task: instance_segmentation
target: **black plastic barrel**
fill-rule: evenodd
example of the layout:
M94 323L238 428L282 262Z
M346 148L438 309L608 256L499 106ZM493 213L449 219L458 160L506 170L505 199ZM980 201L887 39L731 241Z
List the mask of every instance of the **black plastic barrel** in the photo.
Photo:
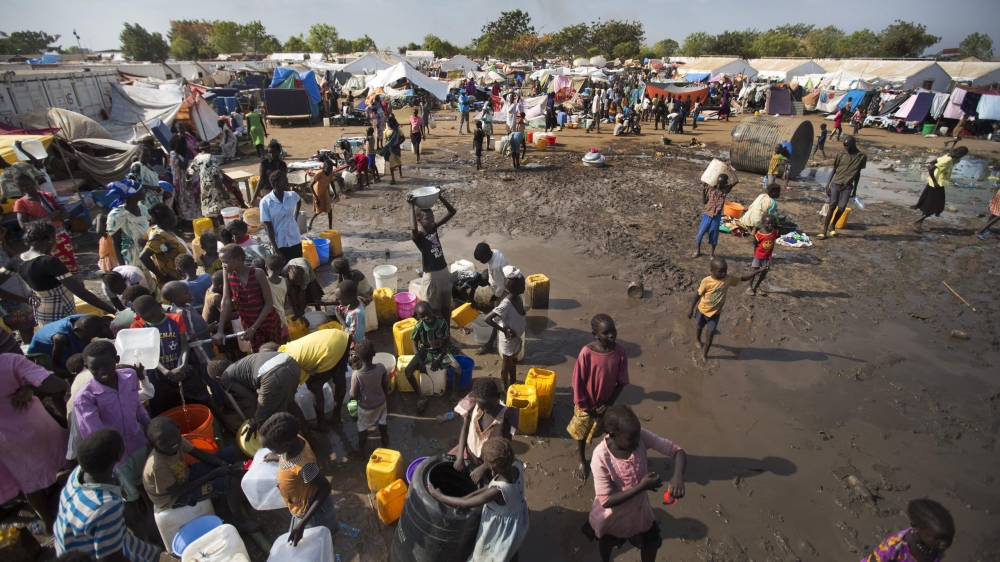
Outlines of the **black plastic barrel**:
M453 467L454 460L444 456L428 458L418 466L414 474L390 549L389 560L393 562L466 562L474 550L481 517L481 508L471 509L462 509L446 506L431 497L427 490L427 482L431 483L445 495L456 497L462 497L476 490L477 486L467 475L455 471Z
M811 153L814 138L813 125L808 120L771 116L751 116L743 119L732 130L732 143L730 153L731 163L737 170L761 174L766 174L776 146L784 142L790 142L792 146L792 155L789 165L789 178L795 178L805 168Z

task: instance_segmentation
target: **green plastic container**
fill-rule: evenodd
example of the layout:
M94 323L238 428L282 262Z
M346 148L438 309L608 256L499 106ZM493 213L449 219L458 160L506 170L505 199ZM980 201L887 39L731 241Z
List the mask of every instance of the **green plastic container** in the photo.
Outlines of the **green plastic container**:
M933 134L935 130L936 126L934 123L928 123L923 125L922 134L925 135Z
M356 400L350 400L347 405L349 415L353 418L357 418L358 414L358 404Z

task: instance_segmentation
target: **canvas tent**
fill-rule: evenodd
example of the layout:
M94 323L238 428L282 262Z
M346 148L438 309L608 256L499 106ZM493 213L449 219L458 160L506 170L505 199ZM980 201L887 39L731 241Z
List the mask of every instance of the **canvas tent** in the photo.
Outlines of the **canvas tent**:
M185 108L198 136L204 140L213 139L221 133L218 123L218 115L200 95L204 88L194 86L182 87L175 84L161 84L155 87L149 86L126 86L118 84L111 84L112 103L108 121L102 124L116 141L133 142L147 134L146 130L150 123L157 119L169 127L181 111Z
M399 63L394 66L379 72L368 80L366 84L368 88L379 88L392 85L400 80L406 79L415 86L423 89L435 96L439 100L444 101L448 94L448 84L444 82L428 77L405 63Z
M752 59L748 62L758 73L756 79L784 81L788 81L795 77L811 74L825 73L825 69L814 61L809 59L781 58L773 58L769 59Z
M930 60L889 60L867 59L849 59L823 65L830 72L820 79L820 85L814 81L813 85L838 90L844 90L853 88L869 90L887 85L897 89L910 89L916 87L934 91L947 91L952 79L937 62Z
M950 75L952 81L973 87L982 87L1000 83L1000 62L964 61L958 61L954 62L941 62L937 63Z
M440 70L444 72L448 72L456 70L475 71L479 71L479 65L470 59L462 55L456 55L456 56L440 64Z
M722 57L699 57L689 61L683 66L678 68L678 73L684 77L688 82L707 81L712 77L722 74L732 76L741 73L752 78L757 75L757 70L746 61L738 58Z

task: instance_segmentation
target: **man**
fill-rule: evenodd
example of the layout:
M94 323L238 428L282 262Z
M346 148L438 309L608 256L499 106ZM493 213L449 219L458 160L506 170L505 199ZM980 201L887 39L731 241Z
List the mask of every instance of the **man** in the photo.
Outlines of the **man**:
M341 414L342 407L347 390L346 373L349 355L349 335L341 330L318 330L282 346L277 350L289 357L298 365L299 371L298 385L304 383L313 394L318 421L317 430L325 433L328 428L325 412L325 399L323 387L326 383L331 383L334 396L334 407L332 415L332 423L338 427L342 425Z
M220 383L221 387L232 395L242 409L250 411L250 431L255 431L275 413L288 411L297 417L301 423L305 423L305 419L294 400L300 377L300 368L297 362L286 353L272 352L259 352L232 363L226 359L213 359L208 366L208 373L210 377Z
M828 199L829 209L825 218L822 233L818 235L818 239L822 240L834 235L836 231L829 229L834 223L835 214L838 210L842 214L852 198L856 196L861 171L866 167L867 155L859 151L854 137L849 135L844 137L843 143L845 151L836 157L826 188Z
M468 133L472 134L470 123L470 101L468 96L464 92L459 95L458 101L460 114L460 121L458 127L458 131L460 135L463 134L462 130L463 123L464 123Z
M489 286L493 294L491 301L491 307L500 302L506 295L504 268L508 263L501 251L492 249L486 242L477 245L474 251L474 258L479 262L487 265ZM497 330L493 329L489 340L475 352L480 355L491 353L497 336Z

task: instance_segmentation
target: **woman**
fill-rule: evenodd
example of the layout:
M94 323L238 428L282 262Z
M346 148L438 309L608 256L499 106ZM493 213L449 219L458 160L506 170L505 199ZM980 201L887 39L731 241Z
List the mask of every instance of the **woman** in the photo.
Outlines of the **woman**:
M259 158L265 158L264 142L268 135L265 122L263 118L259 112L259 108L255 108L254 110L246 115L246 127L249 132L251 139Z
M414 108L409 120L411 130L410 133L411 141L417 164L420 162L420 143L422 139L423 120L419 115L419 109Z
M174 196L177 213L182 220L193 220L200 217L200 198L196 185L192 185L189 178L188 171L192 156L184 135L177 134L169 141L171 171L173 176Z
M721 101L720 104L720 108L718 112L718 117L720 120L725 119L728 123L731 111L730 100L731 95L730 90L727 88L723 90Z
M117 260L120 265L128 265L142 268L148 287L156 289L155 279L150 271L145 268L140 258L144 239L150 227L148 210L143 203L143 191L129 180L108 184L108 189L118 194L118 199L110 204L110 211L103 226L99 220L97 232L101 237L105 232L110 235Z
M53 253L66 267L70 273L77 273L78 271L72 242L63 226L63 222L69 218L66 209L49 193L39 191L36 182L31 176L24 174L15 175L15 181L24 195L13 203L13 212L17 213L18 223L22 229L26 229L27 225L36 222L44 222L52 225L56 234L56 243Z
M177 216L170 208L163 204L157 204L149 210L149 219L151 226L145 237L147 241L140 254L139 258L144 267L152 272L160 286L170 281L182 279L182 275L175 264L175 259L178 255L190 253L189 249L181 237L180 233L175 230L178 222Z
M221 130L221 138L220 140L221 154L225 162L237 157L237 140L234 133L225 119L218 119L218 125Z
M287 262L293 259L303 257L301 241L302 237L296 221L301 207L301 199L294 191L287 191L287 179L285 173L278 171L274 171L269 178L273 188L271 192L262 198L260 204L260 219L265 229L273 251L281 254Z
M10 501L22 492L44 524L32 530L38 534L50 534L56 515L51 505L49 490L56 482L58 473L65 464L68 434L45 409L36 394L53 396L57 401L70 390L65 381L20 355L3 353L0 357L0 504Z
M738 223L748 234L752 234L755 230L761 227L763 216L770 214L776 214L777 208L777 200L780 196L781 190L780 184L772 183L767 187L767 191L759 195L750 205L739 219Z
M222 226L221 212L222 208L235 206L236 202L224 185L222 172L208 151L210 146L208 142L201 142L198 147L200 152L192 161L189 169L191 173L191 182L200 192L201 216L211 218L217 226Z
M915 205L911 208L921 210L922 216L914 222L914 230L918 232L922 231L922 222L931 215L939 216L945 208L945 187L949 185L954 166L969 152L966 146L960 146L951 150L947 155L940 157L935 161L929 164L927 169L929 174L927 184Z
M82 282L71 274L62 261L50 254L56 245L56 235L54 227L50 223L36 221L27 226L22 240L28 247L27 251L13 258L9 264L0 269L0 285L16 274L26 283L33 293L31 300L38 325L43 326L76 313L74 295L91 305L113 315L116 311L113 306L103 301L85 288Z
M556 128L555 101L555 95L553 92L549 92L545 104L545 132L554 131Z
M403 140L399 125L394 116L390 115L387 121L387 131L390 133L381 150L381 156L385 159L391 175L390 185L395 184L395 172L398 168L402 180L401 157L401 151L400 146Z
M160 181L157 173L151 169L151 163L152 155L149 148L145 145L141 145L137 159L132 165L130 171L130 179L138 184L143 192L144 200L143 202L146 209L157 203L163 202L163 191L159 186Z
M376 95L371 103L366 109L366 114L376 134L377 147L381 149L383 138L383 124L384 114L381 103L380 96Z
M268 145L266 157L261 160L258 172L259 181L258 181L252 198L250 204L253 205L266 195L271 192L272 188L270 181L271 174L277 170L287 175L287 164L281 159L282 145L275 139L271 139Z

